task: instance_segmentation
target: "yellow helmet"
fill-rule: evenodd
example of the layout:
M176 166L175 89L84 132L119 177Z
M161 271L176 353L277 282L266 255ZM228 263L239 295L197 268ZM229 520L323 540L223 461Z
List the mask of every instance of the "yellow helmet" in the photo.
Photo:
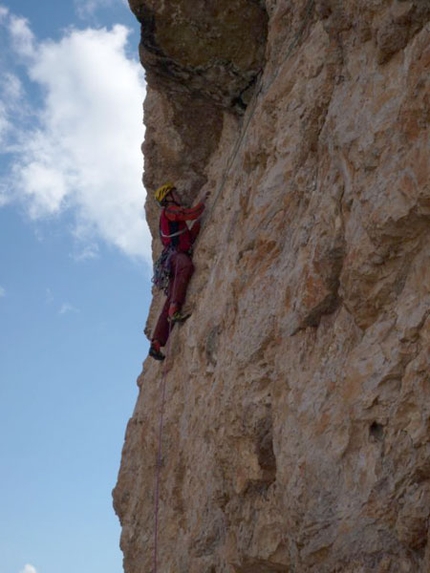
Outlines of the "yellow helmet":
M155 191L154 196L157 202L161 204L164 200L167 195L175 188L174 184L170 182L167 183L160 187Z

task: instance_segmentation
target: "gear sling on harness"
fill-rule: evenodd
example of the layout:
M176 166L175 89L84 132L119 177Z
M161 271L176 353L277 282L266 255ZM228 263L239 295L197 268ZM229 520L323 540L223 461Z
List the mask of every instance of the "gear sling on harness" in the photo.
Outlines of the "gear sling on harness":
M154 262L152 282L157 289L163 290L166 295L171 274L171 259L176 249L172 242L167 245L165 245L158 259ZM171 234L167 234L163 233L160 226L160 236L164 244L163 239L171 239L180 235L186 232L189 228L184 228Z
M180 221L170 220L163 214L160 218L159 232L161 241L164 247L159 257L155 262L153 268L153 273L152 282L158 289L162 290L167 294L169 279L172 273L172 267L171 263L172 255L178 250L191 255L192 244L193 240L192 234L185 221Z
M169 283L171 271L171 257L175 250L170 247L165 247L162 252L158 259L154 262L153 271L152 282L157 289L162 290L166 293Z

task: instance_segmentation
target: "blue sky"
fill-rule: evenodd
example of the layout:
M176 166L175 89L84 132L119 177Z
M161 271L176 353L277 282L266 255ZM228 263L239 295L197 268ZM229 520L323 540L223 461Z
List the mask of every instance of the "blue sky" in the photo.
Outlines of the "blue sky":
M139 27L124 0L38 0L0 0L0 495L0 573L122 573L122 555L119 549L120 527L112 509L111 490L115 486L126 424L132 413L137 394L136 380L149 347L142 331L150 302L150 238L144 219L145 192L141 183L143 163L140 146L143 139L142 104L145 94L144 73L137 60Z

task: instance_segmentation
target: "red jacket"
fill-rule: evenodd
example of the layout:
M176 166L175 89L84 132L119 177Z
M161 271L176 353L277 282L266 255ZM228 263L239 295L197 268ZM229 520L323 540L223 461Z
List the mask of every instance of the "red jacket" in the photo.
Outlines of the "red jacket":
M189 252L200 230L200 222L195 220L200 217L204 210L205 206L202 202L191 208L186 208L174 203L169 203L162 211L160 217L160 226L159 224L160 235L163 246L173 246L178 252ZM196 221L190 230L186 221L192 221Z

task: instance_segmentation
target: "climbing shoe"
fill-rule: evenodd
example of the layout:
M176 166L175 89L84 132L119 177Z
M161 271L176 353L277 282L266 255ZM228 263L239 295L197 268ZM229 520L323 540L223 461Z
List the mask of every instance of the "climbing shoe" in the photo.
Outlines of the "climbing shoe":
M156 360L161 361L165 360L165 355L161 352L159 343L152 343L149 350L149 356L150 356Z
M168 321L173 324L178 323L182 323L184 322L190 317L191 313L183 313L182 311L178 310L168 317Z

